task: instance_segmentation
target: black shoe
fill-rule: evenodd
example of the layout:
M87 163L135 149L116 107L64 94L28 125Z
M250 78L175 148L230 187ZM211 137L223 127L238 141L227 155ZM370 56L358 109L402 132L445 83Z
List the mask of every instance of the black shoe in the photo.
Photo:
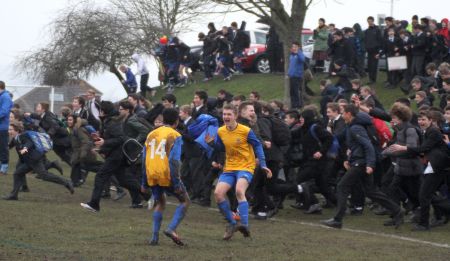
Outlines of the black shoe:
M337 221L333 218L330 219L321 221L320 223L323 225L334 228L340 228L338 229L342 228L342 222Z
M427 226L425 226L417 224L410 230L413 231L428 231L431 229Z
M164 234L165 235L171 239L172 239L173 242L179 246L184 246L184 244L176 233L172 231L167 230L163 232Z
M18 200L18 197L13 195L8 195L1 198L4 200Z
M20 191L23 192L30 192L30 191L27 185L24 185L22 186Z
M104 191L101 196L101 198L106 198L104 199L108 198L111 198L111 194L110 194L108 190L108 192Z
M248 227L249 226L239 225L238 224L237 231L241 232L243 236L247 238L248 237L250 237L250 231Z
M393 220L393 224L396 230L397 229L398 229L400 225L404 223L404 215L402 210L401 210L391 219Z
M74 194L75 190L74 192L74 186L72 182L73 181L69 181L68 184L65 185L65 187L69 190L70 194Z
M143 208L143 204L141 203L134 203L129 207L135 209L139 209Z
M352 208L350 211L350 215L355 216L359 216L363 215L363 208Z
M50 168L54 168L55 169L62 175L63 175L63 170L59 162L59 161L56 160L56 161L51 162L50 167Z
M152 246L157 246L159 243L157 239L149 239L148 242L149 245Z
M320 205L318 204L314 204L310 206L308 210L304 211L304 214L322 214L322 209Z

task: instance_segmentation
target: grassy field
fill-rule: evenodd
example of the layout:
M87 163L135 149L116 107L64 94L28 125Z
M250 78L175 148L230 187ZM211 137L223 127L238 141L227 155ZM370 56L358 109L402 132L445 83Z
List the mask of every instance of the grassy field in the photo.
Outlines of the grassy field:
M128 196L118 202L110 200L101 200L102 211L96 214L87 212L80 208L79 203L89 200L93 185L93 174L83 187L77 189L75 194L71 195L61 186L35 179L33 175L28 175L28 183L32 192L21 193L19 201L0 201L0 210L2 221L0 225L0 260L449 260L450 252L450 226L438 228L426 233L410 232L411 224L404 224L399 230L383 227L382 223L385 218L374 215L367 210L364 216L356 217L349 216L345 219L344 230L335 230L317 225L319 220L332 216L333 210L326 210L322 216L309 216L289 207L287 202L284 209L274 219L267 221L250 220L253 239L245 239L238 233L229 243L221 240L225 225L224 221L216 210L192 205L178 231L186 243L187 247L177 247L168 239L161 235L160 246L154 247L146 245L146 240L151 233L151 212L145 209L129 209L130 200ZM0 177L0 193L5 194L10 191L12 184L12 174ZM174 205L169 205L163 223L163 228L168 225L169 216L174 212ZM13 156L13 166L17 157ZM64 173L68 173L67 165Z
M318 221L332 216L334 210L325 210L322 216L309 216L289 207L289 202L285 202L285 208L273 219L266 221L251 220L252 239L245 239L238 234L229 242L221 241L225 225L224 220L214 208L210 209L192 205L178 231L186 243L187 247L177 247L161 234L160 247L151 247L145 244L151 233L151 212L145 209L136 210L128 208L130 201L128 196L118 202L110 200L102 200L100 213L94 214L82 210L78 203L88 201L93 187L93 174L91 174L86 184L76 190L75 195L70 195L64 187L35 179L33 175L28 175L28 183L32 192L21 193L19 201L0 201L0 260L434 260L450 260L450 226L440 227L424 233L410 232L411 224L406 224L396 230L382 226L385 217L376 216L366 210L364 216L356 217L348 216L344 221L344 230L335 230L320 226ZM206 84L201 83L175 91L181 105L191 100L195 89L206 89L214 96L219 89L224 88L235 94L247 94L252 90L258 90L265 100L282 97L283 75L259 75L251 74L237 77L230 82L224 82L218 79ZM0 177L0 194L7 194L12 186L12 174L17 156L12 152L10 175ZM387 107L401 94L399 90L387 90L377 86L377 93ZM162 228L166 227L174 210L174 205L168 205ZM317 79L310 85L317 91ZM379 82L383 81L384 73L381 73ZM65 173L69 173L69 168L65 165ZM50 157L55 158L51 152Z
M217 77L212 81L205 83L200 81L203 75L199 72L194 76L198 81L198 83L182 88L176 88L174 93L178 99L177 104L181 105L190 103L196 90L206 90L210 96L216 96L219 89L224 89L233 94L238 95L242 94L248 97L249 93L254 90L259 92L261 95L263 100L268 101L275 99L283 100L284 94L284 82L285 76L278 74L247 74L233 77L231 81L227 82L223 81L221 77ZM378 81L376 85L370 86L375 90L376 94L382 102L385 108L389 108L396 99L400 97L407 97L400 90L399 88L389 90L383 87L386 76L385 72L380 72L378 76ZM311 103L318 103L320 98L319 83L321 79L325 78L325 74L319 74L309 84L310 88L315 91L316 96L311 97ZM153 99L154 102L159 102L165 93L165 90L159 90L157 94ZM363 83L367 82L367 79L362 79ZM333 78L330 80L334 81L337 79Z

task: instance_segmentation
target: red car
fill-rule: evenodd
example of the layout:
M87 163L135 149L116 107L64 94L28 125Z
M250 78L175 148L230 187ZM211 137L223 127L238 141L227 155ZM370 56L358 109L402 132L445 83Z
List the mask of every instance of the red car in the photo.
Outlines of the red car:
M250 35L250 41L251 43L249 48L245 49L244 53L244 57L242 60L242 69L250 71L255 71L261 73L270 73L270 67L266 52L266 40L267 30L250 30L245 32ZM301 42L305 44L312 40L313 35L313 31L309 29L303 29L302 34L302 40Z

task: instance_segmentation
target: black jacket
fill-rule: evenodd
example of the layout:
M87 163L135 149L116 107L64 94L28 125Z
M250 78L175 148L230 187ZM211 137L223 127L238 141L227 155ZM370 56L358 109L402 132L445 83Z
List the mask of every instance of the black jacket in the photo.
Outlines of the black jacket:
M372 26L368 27L364 32L364 38L365 42L364 42L367 52L372 53L377 53L382 48L383 42L382 33L378 26Z
M201 108L197 110L197 108L194 108L192 112L192 117L194 120L198 118L201 114L208 114L208 109L206 104L204 104Z
M422 143L419 147L407 147L407 151L413 153L417 155L424 154L426 158L430 162L432 167L435 172L440 172L449 167L449 162L450 163L448 155L448 149L443 139L443 136L438 128L430 126L425 132Z
M123 131L122 124L122 118L117 115L110 115L105 118L103 122L102 138L104 139L104 144L100 148L99 153L105 155L105 158L112 160L119 160L123 159L122 146L126 139L126 137Z
M351 166L365 166L375 168L377 158L376 157L375 149L371 142L365 127L363 126L371 125L372 120L368 114L364 113L358 113L357 115L349 125L347 129L346 136L346 144L349 150L351 151L348 160Z
M230 34L230 35L232 42L232 51L234 52L238 51L242 51L246 48L244 36L245 32L244 32L240 30L236 30L235 33L233 30ZM234 39L233 37L234 34Z
M323 155L322 159L324 159L332 143L332 136L321 123L317 122L312 122L310 123L305 123L301 128L293 129L291 131L292 137L301 137L301 142L303 146L303 150L306 160L316 161L313 156L318 151ZM319 141L316 140L311 133L310 129L313 124L315 124L314 131Z
M346 39L344 38L340 40L333 43L330 48L330 54L333 58L333 61L340 59L344 60L344 63L349 66L352 66L354 61L355 53L352 43Z
M16 150L19 157L20 162L28 164L32 164L37 161L43 159L44 154L37 151L35 148L34 144L27 134L23 133L17 136L17 137L13 139L9 145L11 147L15 147ZM28 151L28 152L22 155L20 154L20 150L21 150L26 147Z
M258 115L257 123L259 130L260 135L262 140L271 142L271 148L266 148L263 142L263 145L264 153L266 157L266 161L273 161L282 162L284 159L284 155L282 151L272 140L272 123L269 118L261 115Z
M425 33L421 33L420 35L416 35L412 37L411 44L411 50L412 56L425 56L426 54L427 42L427 38Z

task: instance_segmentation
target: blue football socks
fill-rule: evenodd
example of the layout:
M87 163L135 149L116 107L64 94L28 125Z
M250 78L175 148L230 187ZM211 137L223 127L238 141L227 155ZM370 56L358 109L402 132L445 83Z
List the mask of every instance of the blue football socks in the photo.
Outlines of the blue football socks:
M159 237L159 231L161 226L161 222L163 217L162 212L156 211L154 211L153 214L153 233L152 240L157 241L158 241Z
M248 217L249 205L247 201L243 201L238 203L238 209L240 217L241 224L245 226L248 226Z
M173 217L171 222L168 227L169 230L171 231L175 231L177 227L183 219L185 215L186 209L184 204L180 204L176 209Z
M236 224L236 221L233 219L232 214L229 203L226 199L225 201L218 203L218 207L220 211L224 216L229 223L232 224Z

